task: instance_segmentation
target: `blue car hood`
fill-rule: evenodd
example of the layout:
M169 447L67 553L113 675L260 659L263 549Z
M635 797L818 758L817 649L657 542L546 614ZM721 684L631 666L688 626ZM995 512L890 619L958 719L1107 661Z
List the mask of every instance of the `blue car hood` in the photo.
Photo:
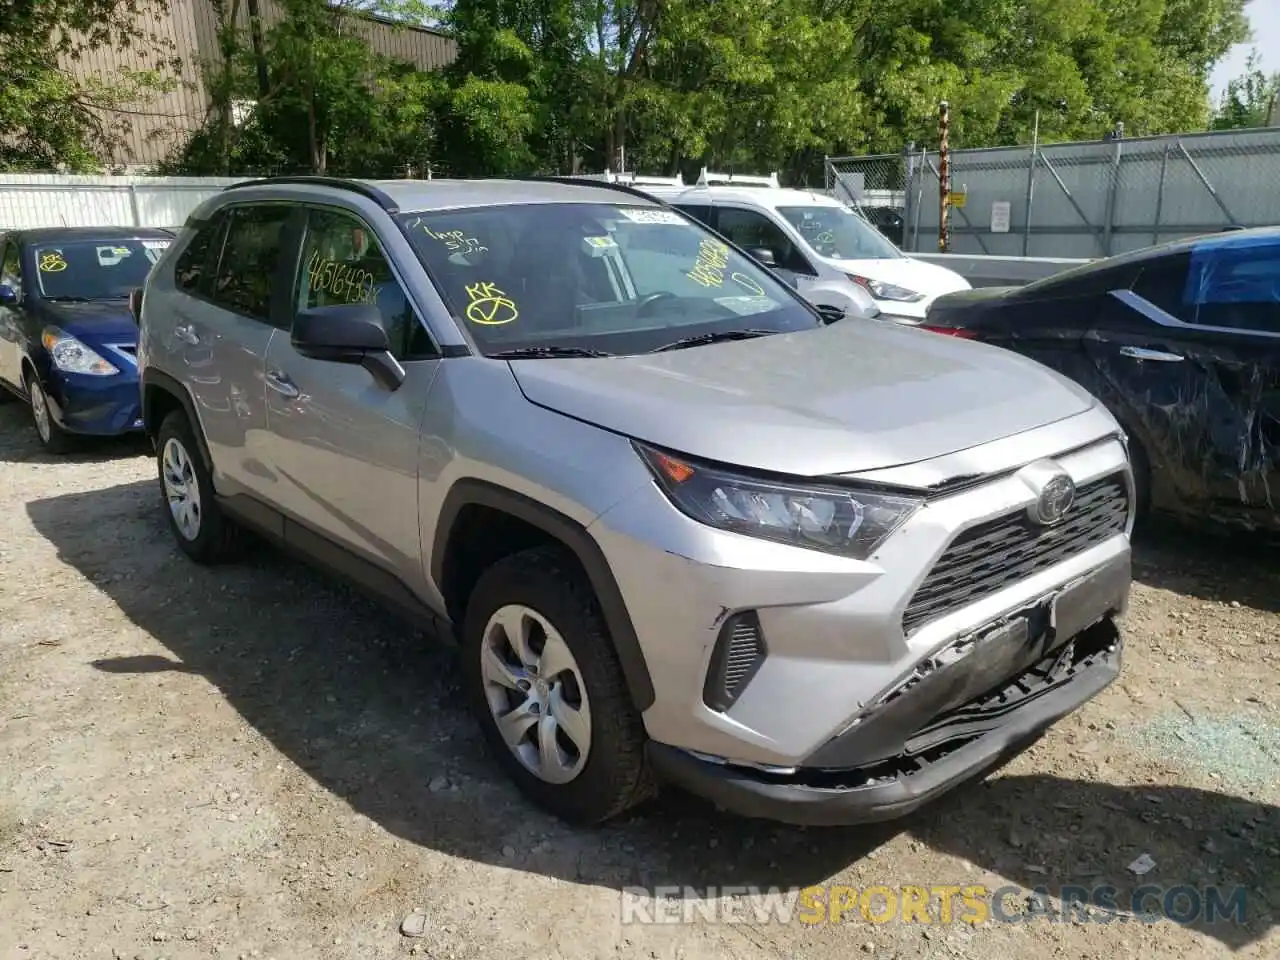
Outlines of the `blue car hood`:
M42 322L59 327L66 333L90 343L107 343L129 345L136 344L138 329L132 317L126 300L104 300L79 303L40 301L36 311Z

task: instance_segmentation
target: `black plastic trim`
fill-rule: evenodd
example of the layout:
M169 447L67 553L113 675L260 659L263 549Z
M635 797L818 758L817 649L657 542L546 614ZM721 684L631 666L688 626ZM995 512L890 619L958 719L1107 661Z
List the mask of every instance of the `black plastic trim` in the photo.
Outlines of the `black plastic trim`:
M449 636L441 616L423 603L401 579L390 571L247 494L217 497L220 508L239 522L263 536L288 554L353 586L375 599L385 603L417 625L428 627L442 639Z
M725 712L738 700L762 666L767 656L767 645L758 613L754 610L745 610L726 617L718 634L704 681L703 700L708 707L719 712ZM751 664L743 676L737 681L732 690L728 688L727 672L735 628L744 621L754 630L756 641L756 650Z
M385 191L359 181L341 178L296 175L290 176L270 177L246 180L227 186L224 191L253 186L294 185L307 185L345 190L356 193L373 201L389 214L396 214L400 212L397 204Z
M498 485L472 478L456 481L445 498L437 521L430 563L431 576L438 589L443 585L443 573L446 550L455 521L465 506L478 505L505 512L550 534L575 553L592 584L612 637L634 706L643 713L655 700L654 687L635 628L616 580L600 547L581 524L542 503Z
M202 461L207 470L213 471L213 463L201 425L196 413L194 402L186 388L173 377L163 372L148 367L143 370L141 378L142 410L145 432L154 439L160 425L156 422L152 412L154 404L149 393L153 390L159 390L170 395L180 403L185 413L197 443Z

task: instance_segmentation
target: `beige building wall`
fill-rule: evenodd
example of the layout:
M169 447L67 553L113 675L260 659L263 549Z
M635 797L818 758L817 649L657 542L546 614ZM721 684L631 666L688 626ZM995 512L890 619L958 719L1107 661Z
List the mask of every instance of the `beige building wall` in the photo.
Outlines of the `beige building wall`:
M111 170L138 173L167 157L201 125L210 106L201 64L218 62L216 14L212 0L171 0L156 3L140 15L140 26L152 36L127 48L101 49L62 59L62 67L83 84L113 84L134 71L158 71L178 82L172 91L154 95L142 102L123 104L99 113L113 145L101 162ZM456 42L439 31L366 20L356 24L376 51L426 70L446 66L456 55ZM264 29L280 21L281 9L274 0L260 0ZM237 21L248 43L249 23L247 2L240 0ZM169 64L175 58L181 62L181 72L176 78ZM229 9L235 0L226 0Z

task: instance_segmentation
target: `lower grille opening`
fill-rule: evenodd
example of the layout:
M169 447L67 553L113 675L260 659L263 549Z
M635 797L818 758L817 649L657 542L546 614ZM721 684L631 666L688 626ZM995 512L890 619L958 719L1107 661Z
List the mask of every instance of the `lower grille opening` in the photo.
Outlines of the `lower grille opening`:
M722 713L736 701L762 664L767 652L758 614L754 611L744 611L726 618L719 633L704 684L703 699L707 706Z
M1078 635L1017 676L1006 681L994 689L931 721L909 739L903 752L893 758L861 768L845 770L801 769L792 774L773 774L752 770L752 776L764 782L843 790L874 785L915 776L1001 725L1006 717L1039 696L1068 683L1081 673L1096 667L1115 655L1120 645L1120 636L1113 623L1107 621Z

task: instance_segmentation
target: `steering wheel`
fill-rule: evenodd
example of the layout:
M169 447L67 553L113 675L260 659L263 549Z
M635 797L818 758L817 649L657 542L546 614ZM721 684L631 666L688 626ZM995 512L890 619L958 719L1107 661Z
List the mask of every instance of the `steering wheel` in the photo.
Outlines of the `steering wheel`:
M635 314L638 317L645 315L651 305L661 300L672 298L677 298L677 295L669 291L657 291L640 298L637 304Z

